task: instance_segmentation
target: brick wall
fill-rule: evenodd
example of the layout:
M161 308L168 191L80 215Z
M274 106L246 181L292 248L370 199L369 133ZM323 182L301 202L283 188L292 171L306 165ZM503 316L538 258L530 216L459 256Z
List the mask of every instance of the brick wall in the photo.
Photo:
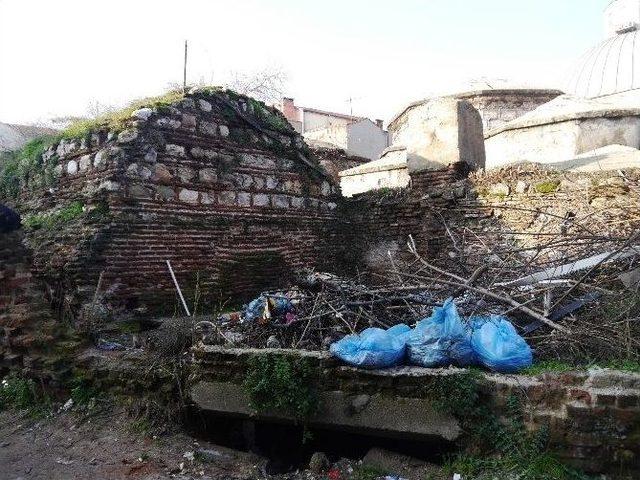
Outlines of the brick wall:
M263 288L287 283L294 270L303 267L329 268L338 188L329 176L309 159L301 138L291 130L279 113L261 104L232 94L219 92L194 94L163 108L137 110L120 133L100 131L83 140L64 140L44 154L45 162L54 163L57 180L53 194L24 192L22 213L54 212L74 202L82 202L85 212L78 218L47 228L28 231L27 238L34 250L35 272L50 283L61 283L76 306L94 294L100 272L103 276L102 290L109 302L146 312L172 313L176 306L174 289L165 261L169 259L190 302L197 287L209 302L230 296L242 301Z
M466 164L460 163L441 170L428 170L411 174L411 185L409 189L372 191L343 200L341 210L343 225L343 234L347 239L344 243L347 252L343 255L353 261L351 266L363 264L382 274L389 266L389 251L396 262L402 264L405 258L410 261L406 246L409 236L412 236L419 251L425 255L433 257L439 255L443 244L446 240L446 230L435 212L444 209L454 208L458 200L467 195L467 186L464 180L468 171Z

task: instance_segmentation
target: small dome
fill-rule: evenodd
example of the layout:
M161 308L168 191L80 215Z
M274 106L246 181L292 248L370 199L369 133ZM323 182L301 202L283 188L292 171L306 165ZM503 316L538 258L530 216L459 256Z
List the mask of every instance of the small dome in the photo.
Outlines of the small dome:
M640 38L638 38L638 29L619 34L602 42L584 55L571 75L567 88L567 92L583 98L592 98L620 93L640 88Z

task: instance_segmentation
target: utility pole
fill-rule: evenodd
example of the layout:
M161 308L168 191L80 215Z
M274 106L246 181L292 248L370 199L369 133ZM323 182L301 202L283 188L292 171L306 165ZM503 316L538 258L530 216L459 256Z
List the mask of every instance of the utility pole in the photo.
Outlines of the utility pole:
M187 87L187 70L188 48L188 42L189 41L185 40L184 49L184 59L183 80L183 93L187 94L186 93Z

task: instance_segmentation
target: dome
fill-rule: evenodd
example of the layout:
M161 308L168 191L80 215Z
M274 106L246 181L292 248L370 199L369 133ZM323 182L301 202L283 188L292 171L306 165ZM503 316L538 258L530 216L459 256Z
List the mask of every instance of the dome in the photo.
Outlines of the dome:
M640 88L640 41L637 28L633 30L618 34L604 41L586 53L579 62L571 77L567 86L567 92L579 97L592 98L620 93Z

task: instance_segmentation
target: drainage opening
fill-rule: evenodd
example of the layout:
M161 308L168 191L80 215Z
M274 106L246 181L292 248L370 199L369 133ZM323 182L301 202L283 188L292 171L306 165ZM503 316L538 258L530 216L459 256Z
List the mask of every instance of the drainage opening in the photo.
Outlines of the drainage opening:
M311 427L305 429L303 426L272 422L232 418L204 412L198 412L190 416L188 426L195 437L221 446L254 453L268 459L267 474L282 474L307 467L314 452L324 452L333 463L343 458L351 460L361 460L371 448L380 448L419 459L434 464L442 464L445 457L457 451L454 443L431 439L405 438L400 435L386 436L364 432L337 430Z

